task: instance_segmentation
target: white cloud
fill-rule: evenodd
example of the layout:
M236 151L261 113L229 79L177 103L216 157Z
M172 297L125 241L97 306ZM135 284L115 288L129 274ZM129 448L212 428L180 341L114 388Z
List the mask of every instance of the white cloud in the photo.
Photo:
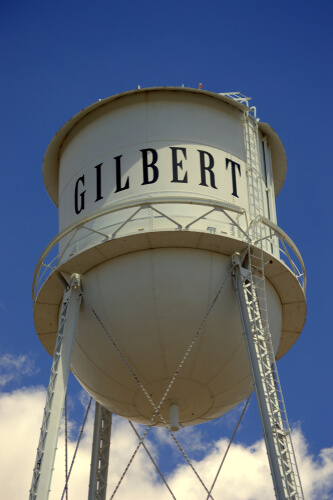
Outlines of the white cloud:
M40 371L36 369L34 360L30 358L27 354L23 355L15 356L11 354L2 354L0 357L0 387L5 387L9 382L21 380L22 376L32 376Z
M0 395L0 435L1 443L0 466L0 499L20 500L27 497L30 486L45 399L45 390L41 388L31 388ZM264 500L274 499L273 491L264 442L261 440L251 446L234 444L231 448L213 493L215 499L232 500ZM299 429L293 434L293 439L305 495L308 500L323 500L332 498L333 484L333 448L323 449L318 457L309 454L306 441ZM162 482L145 452L141 449L130 468L116 495L116 500L156 500L167 500L172 497ZM114 418L109 473L109 498L137 443L137 439L127 422L118 418ZM209 488L227 445L228 441L222 438L203 449L199 426L186 431L186 441L192 440L193 448L204 453L203 458L194 464ZM87 497L91 447L93 415L90 415L86 432L82 440L69 486L69 499L80 500ZM206 500L205 491L188 466L182 465L174 468L168 479L169 485L178 500ZM64 442L63 433L60 437L51 491L50 500L60 499L64 481ZM165 444L164 431L158 431L154 445L148 441L154 456L158 458L159 440ZM76 443L70 440L69 447L69 455L71 458Z

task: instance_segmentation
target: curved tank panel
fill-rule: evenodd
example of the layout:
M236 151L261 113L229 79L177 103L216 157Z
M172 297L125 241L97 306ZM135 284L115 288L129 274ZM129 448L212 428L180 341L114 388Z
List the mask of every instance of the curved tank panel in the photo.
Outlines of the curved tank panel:
M192 89L174 88L141 89L114 96L94 104L71 119L55 136L45 155L43 169L44 180L51 197L58 207L60 234L44 253L37 269L34 296L34 310L36 329L45 348L53 354L63 289L60 281L67 284L72 273L81 274L84 295L80 311L71 367L81 384L101 403L113 412L138 422L150 423L154 410L137 382L139 381L157 406L199 329L225 277L226 283L161 407L162 417L169 422L169 405L178 404L181 426L204 422L220 416L234 407L252 391L253 387L241 320L231 274L232 254L263 251L269 323L276 357L281 357L298 338L305 319L305 273L303 263L300 273L293 261L286 264L290 255L286 247L288 241L298 256L298 250L276 224L275 197L283 185L286 169L285 153L279 138L269 125L259 123L247 106L226 96ZM153 425L161 425L161 418L157 417Z
M133 94L107 103L86 115L69 132L61 145L59 157L59 231L97 211L121 204L128 204L142 200L161 200L174 197L172 205L163 207L169 217L181 218L185 225L193 220L194 215L200 216L203 210L194 205L177 205L177 199L194 200L198 197L210 201L230 203L248 209L248 194L246 177L244 135L241 110L221 100L213 100L205 95L174 92L165 90ZM134 233L143 229L153 230L165 228L166 219L154 214L142 212L126 226L127 232ZM128 219L133 210L127 209L109 215L107 223L116 228ZM89 228L99 231L104 229L105 221L99 218L89 222ZM44 170L46 176L49 154L45 157ZM80 252L90 242L80 241ZM205 218L205 229L214 219Z
M200 326L226 276L226 283L203 329L178 375L161 411L167 419L169 405L176 401L179 406L182 425L194 424L220 416L244 399L253 389L243 332L230 271L230 258L213 252L190 249L158 249L137 252L116 258L98 266L84 276L83 285L86 303L81 310L71 368L83 386L110 410L130 419L144 423L148 421L152 412L152 408L133 376L119 355L108 335L112 338L156 404L160 401L168 385ZM267 292L273 340L276 352L279 342L282 320L282 310L280 300L274 288L268 285ZM99 326L87 303L91 304L107 331Z

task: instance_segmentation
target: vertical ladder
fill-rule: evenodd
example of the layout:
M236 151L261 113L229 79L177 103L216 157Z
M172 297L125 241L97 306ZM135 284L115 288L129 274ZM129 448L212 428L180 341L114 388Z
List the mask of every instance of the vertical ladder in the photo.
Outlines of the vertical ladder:
M246 155L246 166L248 196L250 223L248 230L249 236L252 242L264 242L260 245L269 245L266 240L271 236L268 228L261 223L261 217L265 214L266 192L266 185L261 167L260 158L260 152L258 132L258 123L259 119L254 118L249 115L249 112L245 112L243 120L244 130L244 136ZM269 251L272 251L272 247L270 244Z
M96 401L92 452L88 499L89 500L106 500L107 481L109 461L110 442L112 419L112 413Z
M49 495L54 462L57 445L60 423L63 410L72 353L81 299L80 276L73 273L69 288L65 291L62 302L59 323L49 384L48 388L35 464L32 481L31 489L29 495L29 500L47 500Z
M243 268L239 254L233 255L234 275L234 281L240 308L252 374L268 455L274 486L276 498L280 500L290 499L299 500L304 498L292 443L289 425L276 365L274 351L269 327L262 254L258 248L249 255L249 268Z
M263 190L263 183L261 171L258 144L258 123L246 112L243 119L244 129L244 134L246 154L246 166L248 193L249 209L250 218L253 223L252 232L253 239L257 240L261 238L260 230L260 226L256 224L260 219L263 214L264 207Z
M234 274L234 281L240 308L254 385L263 429L276 496L278 500L291 499L295 500L304 499L291 438L291 434L276 365L271 335L269 327L265 283L263 246L266 236L261 219L264 209L264 185L261 172L259 155L258 122L246 112L243 119L247 167L248 192L250 223L248 230L248 240L247 265L244 269L239 254L233 255Z

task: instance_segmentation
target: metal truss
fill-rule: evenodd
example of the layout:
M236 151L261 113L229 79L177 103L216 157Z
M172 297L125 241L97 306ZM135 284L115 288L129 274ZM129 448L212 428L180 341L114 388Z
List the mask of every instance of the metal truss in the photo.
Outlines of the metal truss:
M112 413L96 401L92 451L91 466L89 486L88 500L106 500L107 482L109 460L110 444L112 420Z
M291 438L291 434L276 365L273 345L269 325L264 272L263 243L269 233L267 231L268 227L262 224L263 219L262 214L264 203L264 198L262 176L260 168L258 138L258 123L245 111L243 121L246 152L250 223L248 233L248 250L241 260L240 254L234 254L233 259L234 275L234 284L237 294L252 374L259 410L272 475L276 498L280 500L290 499L295 500L304 499ZM247 259L247 266L243 267L244 260Z
M49 384L46 399L40 436L33 475L31 488L29 496L29 500L47 500L49 495L54 462L57 445L59 429L64 405L64 401L67 389L67 384L74 341L81 299L80 276L73 273L69 288L65 291L61 307L60 317Z
M261 420L274 486L276 498L280 500L290 499L295 500L300 500L304 498L292 443L289 425L276 365L274 351L268 321L265 282L262 265L262 258L249 255L249 268L242 267L240 255L236 253L233 257L234 273L234 283L238 299L251 369Z

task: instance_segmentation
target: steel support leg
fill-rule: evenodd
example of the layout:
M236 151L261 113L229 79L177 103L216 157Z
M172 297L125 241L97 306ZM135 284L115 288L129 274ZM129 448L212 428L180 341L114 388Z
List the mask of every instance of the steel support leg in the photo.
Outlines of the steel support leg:
M64 405L71 359L81 300L80 276L74 273L71 278L70 286L64 294L62 303L58 330L49 384L44 411L42 424L35 465L33 473L32 484L29 497L29 500L47 500L49 495L60 424Z
M106 500L107 481L111 433L112 413L97 402L96 403L93 439L91 465L88 500Z
M251 369L267 450L276 497L279 500L291 499L295 500L304 499L291 439L291 435L276 367L274 352L269 329L268 320L263 309L267 309L265 294L259 292L259 288L264 290L264 278L263 273L259 279L260 283L256 282L251 270L242 267L239 254L235 254L233 258L234 272L234 283L238 299Z

